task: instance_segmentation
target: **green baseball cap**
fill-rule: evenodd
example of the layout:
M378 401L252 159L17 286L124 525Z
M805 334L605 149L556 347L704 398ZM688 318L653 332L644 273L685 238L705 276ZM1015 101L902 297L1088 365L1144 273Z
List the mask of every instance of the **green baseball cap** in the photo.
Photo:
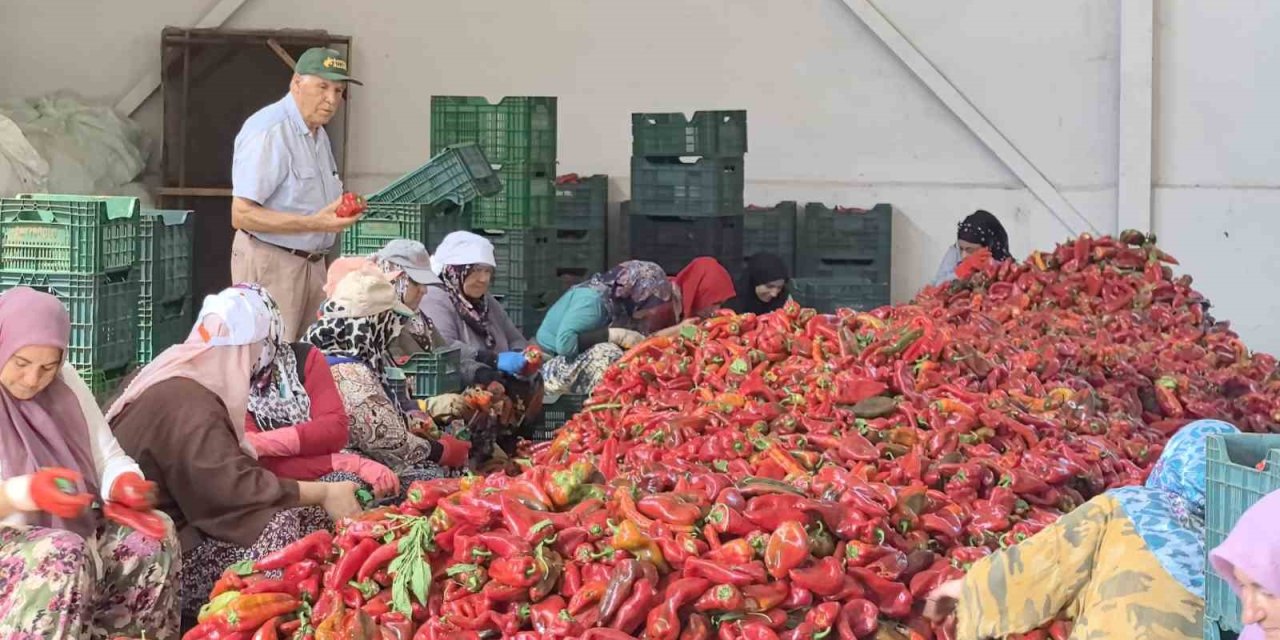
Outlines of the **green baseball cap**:
M328 48L310 48L297 59L294 70L298 75L311 75L318 76L327 80L349 82L358 85L363 84L350 76L346 55L336 50Z

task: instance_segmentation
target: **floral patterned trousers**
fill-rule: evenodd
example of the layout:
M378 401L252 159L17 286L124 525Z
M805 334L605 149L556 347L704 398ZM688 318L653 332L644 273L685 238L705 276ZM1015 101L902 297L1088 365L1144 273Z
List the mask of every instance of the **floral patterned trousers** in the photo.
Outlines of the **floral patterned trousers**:
M129 637L144 637L165 640L179 637L178 590L181 559L178 541L171 525L164 540L154 541L132 530L105 521L91 540L66 530L38 527L0 525L0 637L11 639L63 639Z

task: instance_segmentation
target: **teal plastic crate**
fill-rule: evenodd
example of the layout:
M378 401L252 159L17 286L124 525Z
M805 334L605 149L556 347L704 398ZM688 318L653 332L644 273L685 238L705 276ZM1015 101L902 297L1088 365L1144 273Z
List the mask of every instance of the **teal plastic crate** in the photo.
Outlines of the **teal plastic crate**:
M792 297L803 306L813 308L823 313L833 313L839 308L849 308L859 311L868 311L889 304L890 300L890 291L888 283L870 283L860 280L825 278L794 278L790 284Z
M366 211L358 222L342 233L342 255L347 256L367 256L382 249L391 240L400 239L423 240L433 220L445 218L449 216L434 205L412 203L370 202Z
M443 148L421 167L403 176L366 199L370 202L413 203L443 206L450 205L461 206L479 197L494 195L500 191L501 183L490 162L478 145L474 143L464 143Z
M531 439L535 441L546 441L554 439L559 429L575 415L581 411L589 396L582 394L563 394L556 402L544 405L543 410L543 419L541 424L533 429Z
M715 157L737 157L747 153L747 113L744 109L723 111L698 111L690 119L682 113L637 113L632 116L633 156L650 157L692 156Z
M554 227L567 230L602 231L606 228L609 192L607 175L594 175L589 177L563 176L557 178L555 186L556 191Z
M136 356L137 322L140 284L136 271L119 271L103 275L26 273L0 270L0 291L23 286L56 295L67 308L71 319L72 328L68 360L84 376L95 370L105 371L125 368L133 363Z
M700 217L717 217L729 212L739 215L744 208L743 199L744 179L742 158L702 158L689 163L678 158L646 158L637 156L631 159L631 214Z
M0 198L0 269L28 272L93 274L132 269L139 260L138 228L140 208L138 198L40 194L25 194L12 198Z
M412 397L418 399L424 399L446 393L455 393L461 391L463 387L461 372L461 347L435 349L428 353L415 354L401 368L408 382Z
M431 102L431 149L436 152L449 145L470 142L477 143L491 162L501 164L524 163L555 163L557 156L557 97L506 97L493 104L483 97L433 96Z
M506 164L496 169L501 179L502 189L491 197L482 198L467 205L466 210L473 218L473 224L478 227L490 229L520 229L552 226L555 218L554 164Z
M184 342L193 329L194 320L193 303L190 297L156 304L142 296L139 303L137 350L137 363L141 366L151 362L157 355L173 345Z
M1222 543L1245 511L1268 493L1280 490L1280 435L1262 434L1211 435L1207 442L1205 548L1207 553ZM1206 585L1205 616L1206 628L1215 625L1226 631L1239 632L1243 627L1240 614L1240 602L1227 584L1206 564ZM1264 471L1257 470L1256 465L1265 460Z
M190 296L192 289L192 270L194 247L194 220L189 210L143 210L139 219L139 260L141 283L141 297L148 302L161 302L180 301Z
M771 253L781 258L791 274L795 274L797 203L793 201L785 201L771 207L749 206L745 208L743 222L743 254L745 258L761 253Z

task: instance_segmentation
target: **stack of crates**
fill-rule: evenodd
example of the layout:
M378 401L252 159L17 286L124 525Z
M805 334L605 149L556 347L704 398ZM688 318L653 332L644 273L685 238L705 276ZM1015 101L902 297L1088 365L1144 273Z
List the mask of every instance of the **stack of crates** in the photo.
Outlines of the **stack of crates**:
M358 223L343 233L342 254L349 256L366 256L379 250L391 240L403 238L424 241L432 219L448 215L479 198L498 194L503 187L483 151L474 142L443 147L423 166L407 174L368 198L368 208Z
M680 113L632 114L633 155L631 165L631 199L626 209L631 258L658 263L669 274L675 274L697 256L715 257L735 276L741 273L744 256L743 198L744 180L744 157L747 150L746 111L699 111L691 119Z
M55 295L66 305L71 318L72 330L67 359L100 397L110 393L133 364L137 355L137 319L141 281L138 272L140 204L136 198L56 195L39 195L0 198L0 289L26 286Z
M145 365L166 348L185 340L192 328L193 316L192 274L194 245L194 221L189 210L143 210L139 219L140 257L140 293L138 303L138 327L137 360L139 366Z
M1280 434L1242 434L1211 435L1207 441L1205 536L1205 550L1212 550L1223 542L1245 511L1269 493L1280 490ZM1242 630L1241 603L1227 583L1206 565L1205 604L1205 638L1212 640L1238 633Z
M827 206L821 203L808 203L798 214L796 226L795 274L792 284L792 294L798 302L823 312L833 312L836 308L845 307L863 311L890 304L890 292L892 229L892 207L888 204L878 204L870 210Z
M556 209L555 168L556 159L557 99L553 97L507 97L494 104L481 97L433 96L431 106L431 143L433 151L455 144L474 143L482 149L495 174L500 178L501 188L494 196L476 200L455 213L432 217L421 237L433 254L442 237L453 231L466 230L485 236L494 244L497 268L491 290L518 328L527 334L535 332L545 311L559 289L555 269Z

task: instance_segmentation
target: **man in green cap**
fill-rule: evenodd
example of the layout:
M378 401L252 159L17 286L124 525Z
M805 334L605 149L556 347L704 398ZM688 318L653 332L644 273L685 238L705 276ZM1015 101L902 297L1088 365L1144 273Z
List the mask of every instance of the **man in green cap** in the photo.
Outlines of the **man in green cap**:
M335 215L344 190L325 128L342 104L348 84L361 84L350 76L346 55L329 48L311 48L297 60L287 96L257 112L245 122L235 140L232 175L232 225L237 231L233 244L231 264L233 282L261 283L278 303L284 320L285 339L292 342L306 333L324 299L325 272L338 233L354 224L358 217L342 218Z

